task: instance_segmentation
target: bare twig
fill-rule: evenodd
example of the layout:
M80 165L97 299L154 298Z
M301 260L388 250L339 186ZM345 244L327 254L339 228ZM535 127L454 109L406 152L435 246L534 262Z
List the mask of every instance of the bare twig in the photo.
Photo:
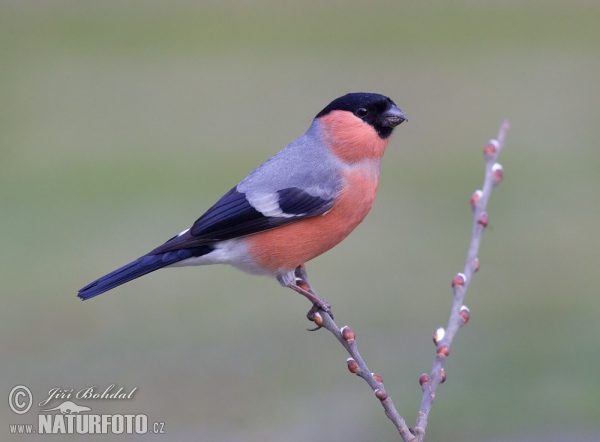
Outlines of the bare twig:
M384 389L383 380L381 376L370 371L358 351L355 339L355 334L349 327L345 326L340 329L328 313L321 310L314 315L313 319L316 325L320 328L324 328L330 331L344 347L351 356L347 361L348 369L365 380L380 401L385 411L386 415L394 424L398 430L404 442L412 441L416 440L402 417L397 411L391 399ZM296 268L296 284L305 290L317 296L308 281L306 270L304 266Z
M500 128L497 140L491 140L484 149L485 169L485 176L483 188L475 192L471 198L471 204L474 211L474 216L471 241L463 273L459 273L452 281L454 297L450 316L446 330L439 328L434 337L434 342L437 347L437 352L430 375L423 374L420 379L423 393L422 402L413 431L419 442L424 440L428 420L428 416L434 401L437 386L446 380L444 365L449 352L450 346L456 333L469 319L469 309L463 305L464 298L473 274L479 269L478 252L483 232L488 223L488 217L486 207L493 188L501 182L503 177L502 168L496 161L504 147L506 135L509 128L508 120L504 120Z
M404 419L398 412L384 388L382 377L370 371L358 351L354 332L346 326L340 329L329 314L321 310L310 316L319 328L326 328L337 338L351 356L347 361L349 371L356 374L365 380L380 401L388 418L393 422L404 442L423 442L429 413L434 402L437 386L446 380L444 365L449 353L450 346L456 333L469 319L469 310L463 303L468 286L473 275L479 269L478 252L483 232L488 223L486 207L493 188L501 182L503 177L502 168L496 161L504 146L506 135L509 128L508 119L501 124L497 140L491 140L484 149L485 167L485 178L482 190L478 190L471 196L471 203L474 213L472 236L463 273L459 273L452 281L454 297L447 329L439 328L434 336L437 352L430 375L424 374L419 379L423 394L421 405L414 429L409 429ZM296 271L296 285L317 297L309 283L305 267L301 266Z

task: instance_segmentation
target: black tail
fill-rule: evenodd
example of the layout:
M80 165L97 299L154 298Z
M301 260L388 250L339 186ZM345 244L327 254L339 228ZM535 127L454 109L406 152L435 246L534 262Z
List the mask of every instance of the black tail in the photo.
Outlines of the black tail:
M197 247L172 251L154 255L150 254L143 256L132 262L98 279L79 290L78 295L82 300L86 300L112 289L127 282L154 271L191 257L197 257L202 256L214 250L211 246L206 245Z

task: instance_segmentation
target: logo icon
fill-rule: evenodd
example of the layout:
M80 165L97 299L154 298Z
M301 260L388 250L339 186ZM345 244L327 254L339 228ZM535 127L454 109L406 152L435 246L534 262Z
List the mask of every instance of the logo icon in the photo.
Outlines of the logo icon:
M71 401L65 401L56 407L48 409L42 410L40 411L47 412L57 410L59 410L61 414L79 414L80 412L91 411L91 408L84 406L78 405Z
M112 384L102 389L96 386L91 386L80 389L56 387L51 388L38 405L40 409L37 416L37 423L17 423L9 425L10 434L116 434L120 435L145 434L164 434L165 423L160 421L148 422L147 414L123 414L119 413L109 414L99 414L88 406L80 405L72 401L92 400L111 401L130 400L139 387L135 387L127 392L124 387L116 388L116 384ZM23 415L31 410L33 402L32 392L26 385L18 385L12 388L8 396L8 405L15 414ZM50 401L60 404L51 407Z

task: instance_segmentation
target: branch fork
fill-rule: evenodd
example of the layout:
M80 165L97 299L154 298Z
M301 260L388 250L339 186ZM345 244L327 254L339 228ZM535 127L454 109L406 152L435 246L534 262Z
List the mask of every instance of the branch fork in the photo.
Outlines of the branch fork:
M489 223L489 218L486 209L492 190L503 181L503 168L497 161L499 154L503 150L509 126L508 120L504 120L500 127L497 139L490 141L483 150L485 165L485 177L483 187L472 194L470 201L474 214L471 240L463 272L456 275L452 280L453 300L449 321L446 328L439 328L434 335L433 340L436 347L436 354L430 374L423 373L419 379L423 395L414 428L408 428L404 418L399 414L385 388L381 375L371 372L358 351L355 334L348 326L340 327L335 323L330 313L320 308L311 309L312 316L308 318L315 322L317 328L325 328L334 335L350 355L346 362L349 371L365 380L383 406L386 415L394 424L404 442L424 442L429 413L434 402L438 385L446 380L445 362L450 353L450 347L457 331L469 321L470 311L463 303L470 282L475 272L479 271L479 261L477 257L483 232ZM296 285L320 300L309 283L304 264L296 269Z

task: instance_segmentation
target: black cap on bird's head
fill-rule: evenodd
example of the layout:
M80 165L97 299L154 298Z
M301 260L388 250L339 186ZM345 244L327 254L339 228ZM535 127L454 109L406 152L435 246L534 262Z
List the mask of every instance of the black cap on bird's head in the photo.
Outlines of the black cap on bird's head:
M374 127L380 138L384 139L389 137L396 126L407 120L405 115L395 104L390 98L376 93L350 93L334 100L315 117L319 118L328 114L333 111L347 111L352 113L357 117Z

